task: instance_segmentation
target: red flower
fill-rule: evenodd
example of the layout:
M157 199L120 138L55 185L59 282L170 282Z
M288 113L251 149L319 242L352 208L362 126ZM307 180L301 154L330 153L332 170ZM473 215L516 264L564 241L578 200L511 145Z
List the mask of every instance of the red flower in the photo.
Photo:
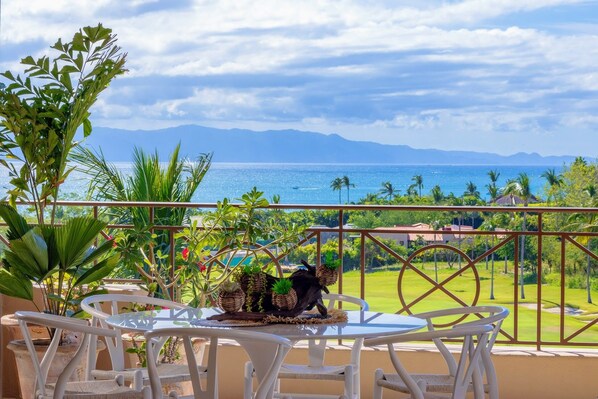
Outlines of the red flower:
M189 254L189 250L188 248L184 248L182 251L182 257L184 261L188 260Z
M107 238L108 241L112 240L112 246L113 248L117 248L117 246L118 246L116 241L115 241L113 236L112 235L108 235Z
M198 261L197 265L199 269L200 272L203 273L207 270L207 268L203 263L199 262Z

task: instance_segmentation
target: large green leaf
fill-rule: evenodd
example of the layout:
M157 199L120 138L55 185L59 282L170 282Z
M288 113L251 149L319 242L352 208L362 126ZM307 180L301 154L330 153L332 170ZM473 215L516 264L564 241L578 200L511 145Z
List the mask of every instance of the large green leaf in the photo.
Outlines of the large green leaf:
M108 253L113 250L113 241L104 241L99 247L94 249L90 247L83 258L81 258L80 262L76 264L71 265L71 270L69 271L75 274L81 274L77 272L81 266L85 266L90 264L98 260L102 257Z
M98 281L109 275L117 265L120 257L120 256L116 254L112 256L103 260L88 270L74 283L74 287Z
M56 228L55 234L56 242L56 248L60 262L60 267L65 270L77 265L83 260L99 234L106 225L104 222L88 217L78 217L69 220L63 225Z
M56 239L55 234L56 230L56 226L48 225L43 225L45 226L38 227L40 232L43 237L47 247L48 270L53 270L57 268L59 261L58 251L56 245Z
M28 300L33 300L33 286L31 281L26 279L20 278L12 274L5 269L0 269L0 293L13 297L21 298Z
M32 226L28 225L25 219L18 213L16 209L11 206L7 204L2 203L0 206L0 216L8 225L9 229L7 235L8 240L20 238L24 235L30 230L31 230Z
M47 275L50 269L48 264L47 247L46 243L40 234L40 230L36 228L27 232L22 238L10 241L10 249L6 250L4 255L7 261L10 266L11 270L15 269L22 274L38 282Z

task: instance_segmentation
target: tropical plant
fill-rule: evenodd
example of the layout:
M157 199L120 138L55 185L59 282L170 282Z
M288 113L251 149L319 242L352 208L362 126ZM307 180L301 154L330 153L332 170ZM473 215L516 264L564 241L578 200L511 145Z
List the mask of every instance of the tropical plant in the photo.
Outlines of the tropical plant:
M193 162L180 157L180 144L178 144L171 155L165 168L161 164L157 151L153 154L148 154L139 148L134 148L132 171L130 175L124 176L115 165L107 162L102 152L81 147L75 150L72 158L80 165L78 169L89 176L88 196L96 200L105 201L148 202L190 202L211 165L212 154L202 154ZM143 225L181 225L186 215L186 208L154 208L153 219L150 219L150 211L144 207L123 208L109 209L109 215L116 223Z
M416 197L418 196L417 185L415 184L410 184L412 185L408 186L406 194L408 198Z
M488 177L489 176L491 183L492 184L496 185L500 176L500 172L496 170L491 170L487 172Z
M352 183L347 175L344 175L342 178L343 186L347 188L347 203L350 203L350 187L355 187L355 184Z
M105 201L140 202L190 202L211 165L211 154L201 154L195 163L180 157L180 144L175 147L166 167L161 166L158 153L148 154L141 149L135 147L133 157L133 169L131 175L126 176L121 173L116 166L108 162L101 151L94 151L87 148L77 148L72 157L79 165L80 170L89 176L88 196L96 200ZM168 255L171 243L169 231L158 227L162 225L174 226L183 224L187 215L186 208L154 207L152 214L147 207L107 208L106 215L111 222L122 224L132 224L134 228L115 232L117 249L123 256L123 264L137 277L141 277L146 283L146 287L151 292L171 300L180 300L179 279L182 271L173 271L172 259ZM187 260L182 256L183 264Z
M182 283L189 283L188 292L192 294L191 303L200 306L206 303L225 281L231 278L237 268L245 276L257 275L272 265L274 253L280 258L289 252L300 240L304 229L283 215L275 214L273 218L271 212L266 209L269 205L262 192L254 188L240 198L241 203L237 205L231 204L228 199L218 202L216 210L201 216L201 225L195 221L190 226L174 236L187 241L188 261L191 265L200 263L205 269L194 267L184 267L180 269L184 277ZM251 301L247 300L245 306L251 306ZM241 282L241 274L235 277Z
M64 43L59 39L51 48L59 54L55 58L43 56L36 60L30 56L23 58L20 63L26 68L23 77L7 71L1 74L9 83L0 93L0 157L0 163L9 170L10 182L13 187L8 193L11 204L15 204L17 200L34 201L38 225L46 224L46 206L51 205L50 223L54 222L59 189L73 169L67 162L70 151L78 144L74 137L82 125L85 138L92 132L89 110L102 91L106 89L113 78L125 72L125 56L116 44L116 37L111 30L100 25L93 27L86 27L77 32L69 43ZM20 161L16 163L7 162L7 159Z
M0 207L0 216L8 225L7 240L10 246L4 253L3 266L0 270L0 292L28 300L33 300L33 283L40 285L43 295L44 311L61 315L76 314L77 303L85 288L93 293L93 284L112 271L118 259L116 255L109 256L113 243L108 239L95 248L95 243L106 224L93 218L77 217L64 221L59 226L55 222L59 189L73 169L67 163L70 152L77 144L74 136L82 125L84 138L92 132L89 110L114 77L124 73L125 56L116 44L116 37L111 30L100 25L93 27L86 27L77 32L69 43L58 40L52 48L59 54L54 58L45 55L36 60L29 55L20 61L25 68L24 76L15 75L8 71L1 75L10 83L0 91L0 161L8 170L13 188L9 192L9 199L12 206L18 200L33 201L37 226L29 225L14 207L3 203ZM9 163L7 159L21 161L17 163Z
M500 188L498 187L494 184L488 184L486 186L488 194L490 197L490 201L493 205L495 203L500 193Z
M339 205L341 202L341 192L344 185L342 178L337 177L331 182L330 187L333 191L339 191Z
M444 194L441 189L439 185L435 185L430 191L434 204L440 204L444 199Z
M242 288L241 287L239 283L235 281L229 280L227 280L221 285L220 290L221 292L232 293L233 293L237 291Z
M422 175L414 175L411 180L413 181L415 186L418 188L418 193L420 199L421 197L421 191L423 187L423 179Z
M281 278L274 283L272 287L272 292L280 295L284 295L289 293L292 288L292 282L290 279L286 278Z
M324 256L324 263L321 265L324 267L331 270L337 270L341 264L340 260L341 259L335 258L335 253L332 251L327 251Z
M550 198L557 192L560 187L564 182L563 178L560 174L556 173L554 168L548 169L540 176L545 178L547 182L548 186L547 198L547 202L550 203Z
M469 181L466 185L466 191L464 192L464 196L470 196L475 198L479 198L480 196L480 194L477 188L476 184L471 181Z
M379 194L387 198L387 200L391 200L394 196L398 194L400 190L396 190L390 181L385 181L387 182L382 183L382 187L380 191L379 190Z
M43 311L59 315L72 315L78 312L78 304L84 296L98 293L92 285L107 276L117 264L119 256L111 252L113 245L112 240L106 240L95 248L94 242L106 224L93 218L79 217L68 220L58 226L32 226L12 207L6 204L0 204L0 216L8 225L7 237L9 241L9 248L3 252L3 267L0 271L0 293L34 302L33 283L41 288L43 300Z
M487 172L487 174L490 179L490 184L486 185L485 187L487 188L491 203L494 203L498 197L500 192L500 190L497 185L498 180L500 176L500 172L496 170L491 170Z
M520 173L517 178L509 181L502 192L509 195L517 196L523 200L523 206L527 207L530 201L533 197L531 190L531 186L529 176L525 173ZM524 284L524 276L525 250L525 235L521 234L521 239L520 278L520 294L522 299L525 299ZM522 231L526 231L527 227L527 213L523 212L523 220Z

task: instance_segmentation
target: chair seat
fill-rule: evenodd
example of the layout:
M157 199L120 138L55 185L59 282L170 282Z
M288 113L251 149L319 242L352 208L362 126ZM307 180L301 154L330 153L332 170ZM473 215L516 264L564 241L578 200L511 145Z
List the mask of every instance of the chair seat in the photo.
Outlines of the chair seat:
M71 382L67 383L65 393L63 399L73 399L77 398L94 399L107 399L111 398L120 399L137 399L142 398L142 393L125 386L119 385L118 382L114 380ZM38 397L42 398L53 398L54 384L46 384L46 395Z
M426 374L410 374L416 382L421 381L425 382L428 392L452 393L454 382L454 378L448 375ZM409 393L410 391L401 377L396 374L384 374L383 378L376 381L378 385L387 388L400 392Z
M345 379L345 366L333 366L335 365L316 367L312 367L304 365L292 364L282 364L279 374L279 378L294 379L312 379L335 380L341 381Z
M190 381L190 377L188 365L184 364L176 364L160 363L157 367L161 382L164 384L169 384L186 381ZM92 370L91 375L95 380L103 380L114 379L117 375L122 375L125 381L129 382L134 380L135 373L138 369L142 371L142 377L145 385L149 385L149 378L147 368L130 368L121 371L109 370ZM199 364L198 369L200 375L207 374L207 367L200 365Z

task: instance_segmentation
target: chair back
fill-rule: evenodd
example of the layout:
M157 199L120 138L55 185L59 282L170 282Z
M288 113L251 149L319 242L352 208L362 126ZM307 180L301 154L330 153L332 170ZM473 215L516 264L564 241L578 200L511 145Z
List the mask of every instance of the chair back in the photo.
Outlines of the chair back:
M106 344L112 364L112 370L121 371L125 369L125 356L124 343L122 337L123 333L121 329L111 327L105 322L109 316L136 310L125 306L141 305L148 310L157 308L170 309L174 312L178 310L187 310L189 307L179 303L159 298L138 295L116 294L101 294L84 298L81 302L81 308L86 312L92 316L91 325L97 327L114 330L117 334L113 337L105 338ZM90 350L88 351L87 368L87 377L90 378L91 370L95 369L96 360L95 339L90 344ZM167 340L165 339L160 342L162 344L156 349L159 351Z
M437 330L439 326L446 327L458 328L475 325L492 325L493 329L487 344L488 350L491 350L500 332L503 321L509 314L509 310L501 306L488 306L482 305L480 306L458 307L416 314L413 316L427 320L427 326L429 331ZM444 324L434 323L438 318L455 316L460 320L465 320L452 324ZM473 317L473 320L469 320L469 317Z
M36 376L35 392L41 395L46 395L47 391L46 387L49 370L60 343L62 333L64 330L82 334L80 338L80 344L74 356L60 374L54 388L54 397L63 397L67 383L71 375L75 370L83 357L91 339L95 341L97 336L115 337L116 333L114 330L109 330L93 327L88 324L87 320L77 319L50 314L26 311L17 311L15 315L18 321L29 353L32 361ZM43 357L39 360L28 326L30 324L41 325L54 330L54 335ZM136 387L138 391L142 387Z
M488 389L490 389L490 398L498 398L498 385L493 363L490 358L490 354L494 344L500 332L503 321L510 314L507 308L499 306L471 306L446 309L413 315L427 320L428 331L443 331L437 329L437 325L434 320L440 318L454 316L463 321L450 325L452 329L468 328L473 326L488 325L492 327L479 361L480 366L474 375L474 389L479 391L483 389L483 384L482 380L484 375L486 376ZM435 339L434 343L445 360L451 376L455 376L458 370L458 365L451 353L444 343L439 339ZM473 316L473 320L468 319Z
M163 399L162 389L156 363L156 352L153 347L160 339L165 337L176 336L183 340L184 349L187 356L190 375L194 393L194 398L201 399L210 399L218 397L217 357L218 339L225 339L250 342L252 345L259 343L275 347L275 355L268 371L262 378L254 397L256 399L265 399L273 386L284 358L292 345L288 339L276 335L252 331L217 328L179 328L175 327L152 330L145 333L147 345L148 371L154 399ZM195 337L203 338L210 341L207 368L207 382L205 390L201 387L197 363L193 354L191 339Z
M476 397L483 397L483 387L480 383L475 381L482 363L482 358L487 350L488 339L493 329L493 325L481 325L477 324L458 328L420 332L367 339L363 342L365 346L387 345L390 358L395 369L411 393L411 397L417 399L424 399L425 385L421 386L421 382L414 379L400 361L399 357L394 350L394 344L399 343L430 340L439 341L446 339L453 339L462 338L463 342L454 374L451 399L465 399L470 383L474 381L476 392Z
M328 310L329 309L338 308L338 302L344 302L354 304L358 306L360 310L364 311L368 311L369 307L368 303L364 300L360 298L352 296L342 294L330 293L323 293L322 298Z

